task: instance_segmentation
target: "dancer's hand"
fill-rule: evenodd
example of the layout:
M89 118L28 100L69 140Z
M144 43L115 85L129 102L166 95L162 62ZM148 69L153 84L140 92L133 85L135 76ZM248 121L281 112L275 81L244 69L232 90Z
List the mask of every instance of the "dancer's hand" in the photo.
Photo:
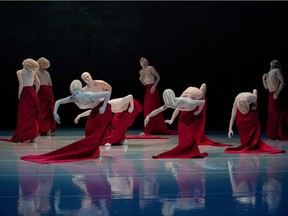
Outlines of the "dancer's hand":
M128 110L129 113L132 113L134 109L134 106L130 106Z
M233 136L233 130L229 130L228 134L228 138L232 138Z
M105 112L106 107L105 106L102 106L101 108L100 106L99 113L102 114Z
M169 119L171 120L165 120L165 123L167 123L171 125L173 122L173 120Z
M152 95L155 91L155 88L157 87L153 86L152 86L150 90L150 92Z
M56 113L54 113L54 119L59 125L60 123L60 116Z
M146 127L146 126L149 122L150 118L147 116L144 121L144 127Z
M74 123L77 124L78 124L79 121L81 117L80 116L79 114L74 120Z

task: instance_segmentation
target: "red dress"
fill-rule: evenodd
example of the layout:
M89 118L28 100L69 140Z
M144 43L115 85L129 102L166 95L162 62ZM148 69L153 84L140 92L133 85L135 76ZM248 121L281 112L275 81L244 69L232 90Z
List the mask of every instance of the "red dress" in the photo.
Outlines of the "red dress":
M16 132L15 130L11 139L5 138L1 138L0 140L4 141L13 142L23 142L32 140L36 138L38 134L39 127L38 124L39 102L38 96L35 90L32 86L27 86L22 89L18 105L17 122Z
M201 153L197 145L196 136L199 130L198 126L199 126L197 121L195 121L196 117L194 114L197 109L196 109L192 111L182 111L179 118L178 125L178 145L172 149L162 153L156 156L153 156L154 159L165 158L203 158L209 155L205 152Z
M113 118L112 121L112 126L113 130L112 134L107 136L103 139L102 138L101 144L103 145L107 143L114 144L120 143L120 142L125 140L125 135L126 131L133 123L135 119L142 110L142 106L140 102L134 99L133 100L134 104L134 108L131 114L128 112L129 106L126 111L119 113L115 113Z
M240 146L236 147L231 147L227 148L224 152L228 154L255 154L268 153L272 154L281 153L285 153L285 151L274 148L270 146L260 139L261 132L260 131L260 125L258 117L258 111L256 110L251 110L246 114L242 114L237 108L236 119L236 123L239 133L241 143Z
M94 159L99 157L100 153L100 151L99 147L101 134L97 132L97 134L89 136L58 149L44 154L38 155L34 155L22 156L21 159L27 161L34 162L42 164L48 164L55 163L70 162L82 160Z
M266 136L271 139L273 139L288 140L288 113L281 104L280 99L273 99L273 96L275 92L269 92L268 105L268 115L266 129Z
M164 121L163 113L159 113L159 114L151 118L149 122L144 129L144 133L148 135L152 133L157 134L177 135L177 130L170 130L167 126ZM160 102L158 89L156 86L155 91L152 95L150 92L151 87L152 89L153 84L149 84L147 85L146 86L146 91L145 93L143 110L144 112L144 118L145 120L146 116L150 114L151 112L160 107Z
M88 118L89 122L88 126L93 126L93 120L94 122L94 127L90 130L88 132L93 131L93 134L90 134L84 138L70 144L61 148L44 154L38 155L30 155L21 157L22 160L24 160L44 164L70 162L82 160L94 159L99 157L100 153L99 144L100 146L101 141L106 135L110 128L109 129L112 113L110 104L107 104L106 110L103 114L99 114L99 108L103 105L100 104L93 109ZM85 129L85 131L87 127L87 123ZM85 132L87 135L87 130Z
M41 85L38 94L40 104L39 117L39 133L42 135L46 135L49 131L51 132L55 132L56 130L56 123L53 116L55 100L54 99L53 93L52 86L46 85Z
M205 104L200 113L194 117L195 126L196 125L198 125L198 129L196 135L196 140L198 145L201 146L207 145L210 146L233 146L230 144L226 144L218 142L213 141L206 136L205 132L206 116L207 102L207 98L205 98Z
M107 104L105 112L102 114L99 113L99 110L102 106L104 102L102 102L92 109L90 115L89 115L85 125L85 136L87 137L91 135L93 135L97 133L101 133L103 135L101 138L101 139L111 134L112 133L112 129L111 122L112 116L111 105L109 104Z

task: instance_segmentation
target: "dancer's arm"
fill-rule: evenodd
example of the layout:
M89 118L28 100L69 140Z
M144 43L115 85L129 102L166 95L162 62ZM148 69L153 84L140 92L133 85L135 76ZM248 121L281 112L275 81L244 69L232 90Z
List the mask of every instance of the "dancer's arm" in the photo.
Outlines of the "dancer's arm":
M278 79L279 79L280 83L276 92L274 93L273 98L276 99L277 99L285 84L285 81L283 76L280 70L277 70L276 74Z
M199 110L195 111L194 115L199 115L197 114L201 113L202 110L204 106L205 102L205 100L193 100L195 104L196 103L197 104L199 108L197 109Z
M35 72L33 72L34 76L34 80L35 90L38 94L38 92L40 88L41 83L39 78Z
M166 105L164 105L162 106L157 109L156 109L153 111L148 115L146 117L144 121L144 127L145 125L145 128L148 123L151 117L152 117L160 113L161 112L162 112L168 108Z
M128 110L129 113L132 113L134 109L134 102L132 94L128 95L127 96L123 98L123 100L129 102L130 104L130 106Z
M70 96L68 96L68 97L57 100L54 105L54 111L53 115L54 113L54 118L57 123L60 124L60 117L57 112L60 105L62 104L66 104L72 102L70 99Z
M151 95L152 94L154 93L157 86L160 80L160 76L153 66L150 66L150 70L153 75L154 75L155 79L155 81L153 85L150 90Z
M269 89L268 88L266 81L267 76L268 78L268 73L265 73L262 77L262 81L265 89Z
M174 121L175 119L178 115L180 111L178 108L176 108L173 113L170 120L165 120L165 123L167 123L171 125Z
M19 70L16 72L16 73L18 80L19 85L18 90L18 99L20 99L20 96L23 89L23 82L22 73L21 72L23 71Z
M110 98L111 94L109 91L105 91L105 92L94 93L90 92L86 92L83 94L90 94L90 96L92 100L95 99L103 98L103 97L105 98L102 106L100 107L99 112L101 114L103 114L104 113L108 102Z
M207 88L207 85L204 83L203 83L200 88L200 89L203 93L203 100L206 96Z
M78 114L74 120L74 123L77 124L81 117L89 116L91 112L91 110L88 110L84 112L79 114L79 116Z
M229 126L228 137L231 138L233 137L233 130L232 130L236 115L237 108L236 103L236 99L233 104L233 108L232 108L230 121Z

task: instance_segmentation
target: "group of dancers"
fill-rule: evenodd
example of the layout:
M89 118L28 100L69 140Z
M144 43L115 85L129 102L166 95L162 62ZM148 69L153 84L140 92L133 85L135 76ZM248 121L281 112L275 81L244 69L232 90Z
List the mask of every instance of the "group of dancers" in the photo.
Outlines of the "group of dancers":
M147 138L151 133L171 135L178 135L178 143L174 148L154 156L153 159L168 158L203 158L209 155L205 152L200 152L199 146L203 145L216 146L226 146L224 153L228 154L281 153L286 151L272 148L260 138L261 133L257 105L257 90L255 89L251 92L241 92L236 96L232 109L228 135L230 139L233 135L233 125L235 120L239 132L241 144L237 147L227 144L212 141L205 134L207 99L206 95L207 87L204 82L199 88L191 86L184 90L180 97L176 97L173 89L166 89L163 93L164 105L161 105L157 86L161 77L144 56L139 60L142 68L139 73L139 79L146 89L143 105L130 94L122 98L111 99L112 87L106 82L102 80L93 80L88 72L82 73L81 78L86 84L83 88L81 80L73 80L70 85L71 95L54 102L51 79L49 73L46 69L50 66L50 62L43 57L38 60L29 59L23 60L23 69L16 72L19 82L19 99L17 125L16 130L11 139L2 138L3 141L16 142L34 142L38 135L44 135L56 130L55 121L60 124L60 117L57 110L61 104L73 103L85 111L75 117L74 122L78 123L80 118L88 116L85 126L85 137L61 148L41 155L26 155L20 159L39 163L55 163L98 158L100 154L100 146L107 148L117 144L127 145L126 130L132 125L138 114L144 111L144 130L138 137ZM278 96L284 85L284 79L282 75L279 61L275 60L271 62L270 71L262 76L264 87L268 89L274 101L270 102L269 95L269 107L276 103ZM268 109L268 121L266 132L268 138L286 140L288 134L284 131L286 114L279 114L280 110ZM49 100L45 99L46 109L41 113L46 113L46 118L50 125L46 124L46 129L40 130L43 119L40 114L41 99L43 93L39 94L41 86L50 94L44 93ZM171 107L174 111L170 120L165 120L161 113ZM177 130L169 130L166 123L172 124L180 112ZM270 122L278 122L275 129L271 128ZM281 112L285 113L281 107Z

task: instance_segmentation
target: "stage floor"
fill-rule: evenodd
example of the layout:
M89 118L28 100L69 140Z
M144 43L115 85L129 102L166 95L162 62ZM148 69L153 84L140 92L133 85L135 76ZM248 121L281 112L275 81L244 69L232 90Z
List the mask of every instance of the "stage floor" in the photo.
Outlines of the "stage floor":
M16 143L0 142L0 216L7 216L28 215L26 216L47 215L72 216L76 215L93 216L123 215L127 216L146 215L152 216L201 215L217 216L230 215L236 216L245 215L263 215L288 216L288 142L267 140L264 136L262 139L273 147L286 150L285 154L233 155L224 154L225 147L200 146L200 151L209 153L208 157L201 159L152 159L152 156L172 148L177 144L178 135L164 136L169 139L128 139L128 145L113 146L109 150L101 146L101 157L97 159L66 163L61 163L44 165L20 160L20 156L32 154L41 154L59 148L84 137L84 129L59 129L54 135L38 137L37 143ZM207 132L208 137L215 141L232 144L237 147L240 143L237 133L232 139L227 139L227 132ZM0 136L10 138L13 131L1 131ZM141 132L136 130L128 130L127 134L135 135Z

